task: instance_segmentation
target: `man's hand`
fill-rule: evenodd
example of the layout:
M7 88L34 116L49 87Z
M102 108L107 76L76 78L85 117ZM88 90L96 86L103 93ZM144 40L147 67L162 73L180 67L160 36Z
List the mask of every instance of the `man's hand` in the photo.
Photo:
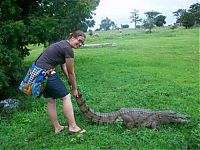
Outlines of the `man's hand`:
M78 91L79 90L75 89L73 90L72 90L74 97L78 97L79 95Z
M76 97L78 97L79 94L76 88L74 91L72 88L72 86L69 80L68 79L68 83L72 92L74 93L72 94Z
M66 58L66 68L68 69L66 69L68 73L68 77L70 78L68 78L70 82L69 83L71 84L71 88L73 92L73 95L76 97L78 97L78 93L76 85L76 79L74 69L74 59L72 58Z

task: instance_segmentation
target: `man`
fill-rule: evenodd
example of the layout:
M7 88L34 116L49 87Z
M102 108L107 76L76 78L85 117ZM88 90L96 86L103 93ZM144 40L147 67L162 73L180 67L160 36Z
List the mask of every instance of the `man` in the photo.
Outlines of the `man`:
M76 83L76 79L74 69L74 53L72 49L73 48L78 48L83 45L86 37L84 33L80 31L75 31L74 33L70 34L70 35L67 40L63 40L53 44L46 48L39 58L36 61L35 65L44 69L52 69L59 65L61 66L62 70L69 81L71 85L71 89L74 96L78 96L78 93ZM67 90L63 82L55 71L52 71L50 75L48 77L47 83L43 94L44 94L45 99L46 97L48 102L47 106L48 114L54 127L54 129L56 134L61 132L66 126L60 125L60 124L57 119L56 102L56 98L61 98L63 102L63 111L65 116L68 120L68 124L69 124L68 128L69 132L76 133L82 133L86 131L87 130L82 129L77 125L75 120L73 106L72 106L70 93Z

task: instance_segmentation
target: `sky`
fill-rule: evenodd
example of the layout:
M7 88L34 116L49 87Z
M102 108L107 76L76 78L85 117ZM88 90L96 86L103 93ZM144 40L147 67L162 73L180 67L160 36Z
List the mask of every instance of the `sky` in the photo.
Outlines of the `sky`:
M93 20L94 19L96 23L95 24L94 29L99 28L101 21L107 17L113 21L119 27L123 24L128 24L130 28L134 27L134 23L130 23L130 19L131 13L134 9L140 10L139 11L140 18L145 18L144 12L151 11L153 10L162 13L162 15L166 16L166 25L168 25L172 24L176 22L176 18L173 14L173 12L178 10L179 9L188 9L190 5L194 4L199 2L199 0L100 0L100 2L97 8L94 12L96 15L93 16Z

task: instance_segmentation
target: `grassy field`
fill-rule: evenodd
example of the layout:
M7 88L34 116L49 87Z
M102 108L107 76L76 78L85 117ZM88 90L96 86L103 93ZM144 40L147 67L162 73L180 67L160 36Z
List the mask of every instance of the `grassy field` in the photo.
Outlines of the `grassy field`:
M200 121L199 112L200 108L199 93L199 28L185 30L181 28L173 30L166 28L161 29L154 29L152 34L147 34L142 30L127 29L120 33L117 31L99 32L99 37L93 37L87 36L86 44L97 43L115 43L116 47L92 48L83 48L75 50L75 69L78 87L86 100L87 105L96 111L105 112L111 112L123 107L144 108L156 110L173 110L183 114L190 114L192 117L189 123L184 125L176 124L163 125L160 130L148 129L143 127L132 129L127 129L118 122L112 125L96 125L91 123L80 111L74 101L73 101L77 123L82 127L86 129L87 133L80 135L72 135L67 132L63 132L59 135L55 135L46 111L46 100L42 98L38 100L33 98L22 95L18 95L14 98L20 99L23 103L22 108L15 111L9 117L1 116L0 129L0 149L44 149L75 150L79 149L84 150L103 150L156 149L200 149ZM39 54L44 48L32 46L31 55L26 58L24 64L30 64ZM58 113L60 122L64 125L68 122L64 117L61 108L61 101L58 100Z

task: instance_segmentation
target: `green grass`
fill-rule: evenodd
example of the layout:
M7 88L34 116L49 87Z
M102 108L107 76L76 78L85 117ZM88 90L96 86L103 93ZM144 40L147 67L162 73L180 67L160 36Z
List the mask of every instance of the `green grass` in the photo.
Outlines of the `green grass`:
M81 135L74 135L64 132L59 135L54 135L51 124L46 112L46 102L44 98L37 100L22 95L18 97L24 104L24 108L13 112L10 118L1 117L0 127L0 149L73 149L89 149L93 150L108 149L116 150L139 149L198 149L200 145L200 135L199 112L200 108L199 101L199 32L197 28L185 30L180 28L173 31L166 28L154 29L153 34L146 34L141 30L135 30L131 29L125 30L121 33L117 31L99 32L100 37L93 37L87 36L87 43L101 43L108 42L115 43L116 47L92 48L83 48L75 50L75 70L79 89L82 93L88 105L94 110L104 112L111 112L123 107L145 108L156 110L163 110L170 109L185 114L190 114L192 117L189 123L184 125L176 124L163 125L160 130L148 129L142 127L129 130L117 123L112 125L96 125L91 123L80 111L74 101L73 101L77 123L82 127L86 129L88 133ZM43 48L33 46L30 56L25 59L25 63L29 64L39 55ZM61 110L61 101L58 101L58 111L59 119L62 124L67 124L67 120L65 119Z

